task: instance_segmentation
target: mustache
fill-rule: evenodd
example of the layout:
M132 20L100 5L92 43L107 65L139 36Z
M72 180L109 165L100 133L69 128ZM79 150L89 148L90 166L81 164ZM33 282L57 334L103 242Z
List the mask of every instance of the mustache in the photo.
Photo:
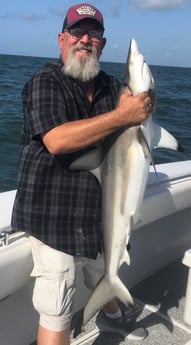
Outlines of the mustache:
M81 50L86 50L86 51L91 53L93 52L93 48L92 48L91 44L87 43L88 44L80 43L80 42L74 47L73 48L73 52Z

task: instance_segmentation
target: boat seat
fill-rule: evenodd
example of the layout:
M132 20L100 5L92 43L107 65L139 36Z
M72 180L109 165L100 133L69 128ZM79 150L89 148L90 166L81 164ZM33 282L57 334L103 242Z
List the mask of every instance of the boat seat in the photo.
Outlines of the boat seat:
M188 267L188 276L186 292L186 296L184 310L184 315L183 317L185 322L189 325L191 325L191 249L187 249L189 250L185 251L182 262L184 262L182 263Z
M0 193L0 209L1 213L0 220L0 231L11 231L10 225L11 223L11 218L13 205L16 193L16 190L13 190L11 191Z
M29 280L33 265L31 249L29 240L26 234L22 232L11 233L11 218L12 210L16 192L16 190L0 193L0 208L1 212L0 223L0 286L0 301L4 299L18 290L26 284ZM8 240L3 234L8 234Z
M0 301L4 299L18 290L24 286L30 279L30 272L32 271L33 263L30 243L28 238L24 232L18 232L20 233L9 234L9 245L0 246Z

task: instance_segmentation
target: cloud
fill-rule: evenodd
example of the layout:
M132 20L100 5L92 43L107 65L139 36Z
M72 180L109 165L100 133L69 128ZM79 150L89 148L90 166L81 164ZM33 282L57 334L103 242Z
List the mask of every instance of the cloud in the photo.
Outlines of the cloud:
M0 14L0 19L6 19L10 17L12 15L10 13L6 13L4 14Z
M33 22L40 21L43 19L45 19L45 16L33 14L34 13L17 13L16 16L21 19L24 20Z
M28 12L16 12L18 13L13 12L9 12L9 13L2 14L0 15L0 19L4 19L17 18L30 22L35 22L40 21L45 19L46 17L42 15L39 15Z
M181 51L180 47L178 46L171 46L173 47L169 47L165 54L166 57L170 57L173 56L174 57L177 53Z
M58 17L65 17L68 7L53 7L49 8L49 13L53 15L56 15Z
M178 8L183 6L186 4L187 0L143 0L129 0L129 5L138 9L145 10L156 10L173 9Z
M120 1L118 0L116 1L110 2L109 10L110 14L114 17L119 17L120 15L120 13L122 5Z

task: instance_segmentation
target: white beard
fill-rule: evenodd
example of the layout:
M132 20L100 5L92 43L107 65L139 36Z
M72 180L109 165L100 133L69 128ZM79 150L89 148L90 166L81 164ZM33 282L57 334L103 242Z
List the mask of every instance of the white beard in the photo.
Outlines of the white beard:
M97 52L95 48L87 45L80 44L73 47L65 64L63 67L65 74L70 76L83 82L86 82L91 80L96 77L100 70L100 67L99 62L97 58ZM93 54L89 56L83 56L79 58L77 58L75 54L76 50L82 49L86 48L88 51L92 51Z

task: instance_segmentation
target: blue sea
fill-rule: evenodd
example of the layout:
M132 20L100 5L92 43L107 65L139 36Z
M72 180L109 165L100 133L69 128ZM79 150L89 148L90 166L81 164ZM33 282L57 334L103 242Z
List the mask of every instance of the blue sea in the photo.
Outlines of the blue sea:
M11 190L17 188L17 177L19 153L19 142L22 123L22 113L21 92L25 83L32 75L37 70L46 62L53 59L21 56L7 55L0 55L0 160L1 164L0 173L0 192ZM155 80L155 89L157 97L157 109L155 114L153 115L156 121L174 135L179 141L184 150L184 154L168 150L155 150L153 155L155 163L171 162L191 159L191 68L170 67L162 66L150 66L152 72ZM124 68L124 63L101 62L102 69L122 80Z

